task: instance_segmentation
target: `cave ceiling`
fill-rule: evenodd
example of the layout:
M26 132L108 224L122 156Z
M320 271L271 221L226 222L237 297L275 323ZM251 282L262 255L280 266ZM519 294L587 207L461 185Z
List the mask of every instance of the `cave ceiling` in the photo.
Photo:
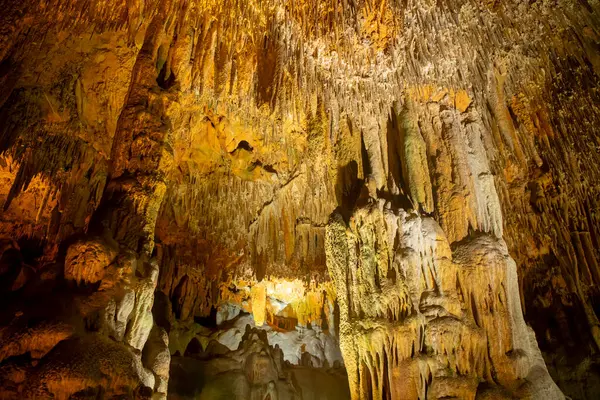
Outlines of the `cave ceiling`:
M77 308L87 321L110 302L117 322L95 324L103 339L71 334L81 328L53 328L53 340L40 351L41 360L60 338L86 348L128 345L136 354L159 358L146 342L182 356L195 333L205 349L199 325L216 314L220 324L249 313L257 326L271 326L268 339L253 331L220 342L236 348L235 359L248 360L255 348L277 360L272 344L278 332L301 327L328 333L311 365L344 364L352 399L551 397L593 398L600 393L599 355L600 213L600 3L596 0L466 0L246 0L3 0L0 20L0 227L2 292L7 304L42 295L37 281L67 282L96 291ZM154 369L144 384L165 395L169 367ZM281 345L283 359L294 364L303 362L288 344ZM33 375L49 393L64 393L45 382L44 368ZM278 387L255 379L272 399ZM178 358L170 367L184 371L188 361ZM162 320L155 308L164 303L170 314ZM0 369L5 358L23 353L1 350ZM129 310L121 327L118 314ZM282 375L280 364L269 373Z

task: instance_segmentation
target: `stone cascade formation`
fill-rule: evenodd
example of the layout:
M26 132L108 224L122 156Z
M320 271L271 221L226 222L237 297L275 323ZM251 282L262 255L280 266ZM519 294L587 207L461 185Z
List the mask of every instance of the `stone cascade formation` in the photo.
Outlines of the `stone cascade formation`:
M222 397L240 399L594 399L600 397L600 135L600 3L596 0L299 0L0 0L0 377L0 399L213 399Z
M348 374L353 399L488 398L565 398L548 373L533 332L525 323L521 309L516 265L504 243L501 204L494 185L483 140L485 132L479 116L472 111L442 113L441 119L418 118L418 114L439 113L439 105L429 105L429 109L408 103L397 117L401 130L399 151L403 154L402 176L407 182L409 199L416 209L399 208L393 199L372 190L359 199L346 221L342 213L334 212L327 229L326 243L327 265L334 282L340 309L340 344ZM469 195L452 198L454 194L438 193L437 204L433 206L431 176L426 158L428 154L437 154L431 164L438 189L462 187ZM435 206L443 208L457 200L463 202L460 215L450 212L439 222L427 215Z

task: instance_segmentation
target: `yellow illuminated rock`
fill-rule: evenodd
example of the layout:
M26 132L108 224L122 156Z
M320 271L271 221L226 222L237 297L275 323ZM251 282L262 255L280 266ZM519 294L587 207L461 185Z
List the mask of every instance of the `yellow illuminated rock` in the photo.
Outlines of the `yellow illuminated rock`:
M266 319L266 289L263 283L256 283L251 289L252 312L256 326L262 326Z
M311 0L21 0L3 2L0 14L0 384L0 398L247 399L416 399L455 398L600 399L600 150L600 25L598 0L433 1Z

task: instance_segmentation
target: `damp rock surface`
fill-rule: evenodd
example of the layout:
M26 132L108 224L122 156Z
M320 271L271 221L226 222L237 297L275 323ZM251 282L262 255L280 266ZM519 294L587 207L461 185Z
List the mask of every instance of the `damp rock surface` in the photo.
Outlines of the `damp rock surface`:
M596 0L450 0L446 1L288 0L26 0L4 2L0 16L0 378L1 398L100 398L231 397L269 399L334 397L336 387L351 399L484 398L553 398L594 399L600 397L599 244L600 142L600 3ZM245 322L259 339L246 339ZM208 378L218 370L225 374L210 384ZM185 386L190 375L201 384Z

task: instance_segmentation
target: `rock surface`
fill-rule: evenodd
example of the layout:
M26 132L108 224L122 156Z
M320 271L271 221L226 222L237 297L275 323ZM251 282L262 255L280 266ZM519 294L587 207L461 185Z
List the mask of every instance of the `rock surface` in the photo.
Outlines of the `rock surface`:
M538 398L565 399L549 375L536 342L534 333L526 326L521 312L515 263L510 257L502 240L486 233L464 241L452 250L440 226L433 219L402 211L383 210L384 203L372 203L354 212L348 227L340 215L333 215L327 234L328 266L336 287L340 304L340 344L350 379L352 399L390 398L394 399L443 398L476 399L491 385L498 385L513 398Z
M534 397L593 399L600 395L599 251L600 127L600 3L596 0L341 1L309 0L222 1L210 0L25 0L5 2L0 18L0 279L0 351L1 396L23 397L26 389L62 397L108 396L145 397L166 395L166 348L184 358L189 343L225 332L246 314L287 352L288 361L305 365L297 381L309 382L317 368L341 349L353 398ZM85 358L76 360L85 372L68 371L68 358L79 356L65 347L65 342L119 358L104 376ZM289 389L261 381L260 400ZM247 395L249 378L237 363L233 378ZM314 346L298 338L302 332L315 332ZM56 374L72 380L74 393ZM107 378L122 375L117 388ZM296 356L304 344L310 357ZM331 338L337 351L325 354Z
M188 353L188 357L173 357L169 398L180 399L189 399L193 398L206 399L228 398L237 399L279 399L283 400L304 399L315 399L332 400L349 398L347 379L344 372L339 369L294 367L284 363L282 350L277 346L270 346L265 332L247 325L238 347L234 351L209 345L203 354L194 354Z

